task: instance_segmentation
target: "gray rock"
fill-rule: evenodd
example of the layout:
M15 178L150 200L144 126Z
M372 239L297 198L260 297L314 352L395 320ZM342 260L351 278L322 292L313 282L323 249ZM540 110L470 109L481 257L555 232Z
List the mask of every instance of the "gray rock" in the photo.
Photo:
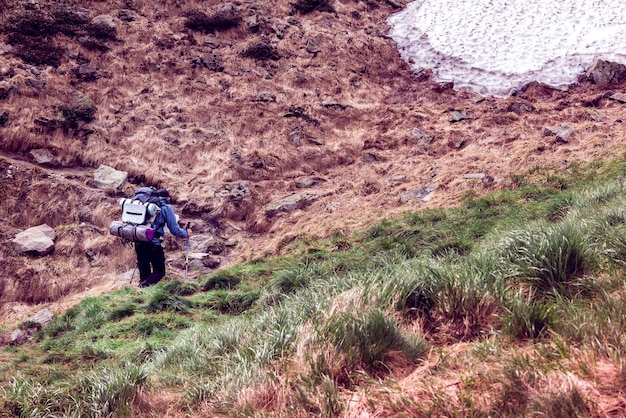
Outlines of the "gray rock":
M558 142L565 143L569 143L571 137L575 131L575 128L570 125L566 123L564 123L556 134L556 141Z
M110 188L118 189L122 187L125 183L127 181L128 173L124 171L119 171L109 166L101 165L94 173L94 180L97 187L103 189Z
M215 269L221 265L221 258L210 255L206 256L208 257L203 258L202 262L204 266L211 269Z
M189 240L189 246L192 251L201 253L214 254L220 254L224 252L225 246L222 240L216 238L211 236L203 235L199 234L199 235L194 234Z
M135 11L126 9L121 9L118 14L118 18L123 21L129 22L137 20L139 16Z
M28 339L29 335L24 331L20 329L16 329L9 334L9 337L6 345L9 345L16 346L24 344Z
M11 334L11 345L21 345L25 343L28 339L29 337L28 333L20 329L16 329L18 330L14 330Z
M46 149L34 149L29 152L30 157L38 164L47 164L53 161L54 160L54 156L51 151L50 151Z
M44 327L54 320L54 314L47 308L43 308L45 309L39 311L24 322L24 325L31 323L37 324L38 329Z
M97 79L97 69L92 66L88 64L81 64L77 71L77 77L82 80L85 81L92 81Z
M626 81L626 67L625 65L603 60L598 60L586 71L586 76L589 81L595 84L601 85L618 84Z
M409 201L414 200L428 201L434 194L435 189L436 191L436 186L431 185L416 189L409 192L402 194L400 198L401 203L405 203Z
M212 35L208 35L204 38L203 43L204 45L214 49L220 47L221 44L219 40L216 36Z
M250 32L255 33L259 31L260 27L259 18L256 14L246 18L246 24Z
M307 137L307 141L313 145L322 146L324 145L324 141L318 138L311 137Z
M139 272L133 268L133 269L127 271L118 275L115 277L115 281L127 282L130 283L132 279L133 280L139 280Z
M200 58L200 62L203 66L211 71L220 72L224 71L224 66L220 62L219 57L213 53L209 53L204 55Z
M468 174L465 174L464 177L466 179L477 179L481 180L485 178L485 173L472 173Z
M536 109L531 104L523 102L513 102L515 103L511 103L508 107L508 111L516 113L516 114L520 115L524 113L528 113L533 111Z
M290 143L296 147L297 147L301 146L302 142L302 133L300 129L295 129L297 130L291 131L288 135L288 139Z
M274 202L266 206L265 211L267 216L271 217L280 212L289 212L306 207L310 204L319 199L320 195L316 193L308 192L291 195Z
M410 180L409 179L406 175L394 175L389 178L389 182L393 184L401 184L406 183Z
M269 92L265 91L266 92L262 92L257 96L256 101L261 102L276 102L276 96Z
M412 135L416 138L417 138L419 143L426 144L428 144L432 142L433 138L432 136L418 128L413 128L412 131Z
M319 183L324 180L317 178L304 178L306 179L297 180L295 184L297 188L308 188L313 187L319 184Z
M455 123L468 119L468 118L467 114L463 111L451 111L449 115L449 120L451 123Z
M283 23L280 23L273 25L272 28L276 35L279 39L283 39L288 29L288 25L282 24Z
M609 96L609 99L617 101L621 103L626 103L626 94L620 93L615 93Z
M56 238L56 234L52 228L46 224L43 224L38 226L30 228L17 234L16 235L13 241L14 250L19 254L31 254L39 256L43 256L51 253L54 249L54 241Z
M115 30L116 29L116 25L113 20L112 16L107 14L103 14L95 17L91 20L92 25L98 26L105 27L111 30Z
M203 259L208 256L208 254L198 253L189 253L188 266L190 270L198 270L202 269L204 265L203 263ZM185 266L181 266L181 268L185 268Z
M242 200L246 197L251 195L251 192L249 188L249 181L243 181L232 184L222 185L215 193L215 198L228 198L233 201L238 201Z
M46 84L46 82L42 80L40 80L28 79L27 81L29 85L36 89L41 90L45 88Z
M188 256L190 262L193 260L201 260L209 255L209 254L201 252L190 252L189 251Z
M557 134L558 130L558 128L551 126L544 126L541 132L542 136L548 137L549 136L554 136Z
M323 36L319 35L319 34L309 39L307 42L306 48L307 52L314 54L321 52L322 48L321 50L320 44Z
M495 182L496 180L495 178L489 175L487 175L481 179L481 182L486 185L489 185Z

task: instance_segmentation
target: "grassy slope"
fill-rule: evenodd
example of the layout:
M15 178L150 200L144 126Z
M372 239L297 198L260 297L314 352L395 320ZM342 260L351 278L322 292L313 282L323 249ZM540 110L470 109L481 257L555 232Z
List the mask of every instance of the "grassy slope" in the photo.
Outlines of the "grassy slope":
M459 209L419 211L398 219L387 219L360 234L321 241L298 240L288 245L289 257L263 259L238 265L191 283L167 280L150 289L127 288L103 297L86 299L39 333L34 344L5 348L0 355L0 409L7 416L79 416L181 416L356 416L368 412L383 416L524 416L543 413L549 416L592 416L623 413L626 296L623 263L626 252L626 218L623 190L625 164L622 158L610 163L571 167L559 175L539 167L515 178L518 188L468 200Z

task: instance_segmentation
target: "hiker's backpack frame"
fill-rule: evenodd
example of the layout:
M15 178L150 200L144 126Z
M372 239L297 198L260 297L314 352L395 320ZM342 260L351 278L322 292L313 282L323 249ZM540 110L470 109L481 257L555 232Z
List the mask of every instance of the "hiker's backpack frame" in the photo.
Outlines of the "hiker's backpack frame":
M151 226L151 222L160 210L159 204L160 200L155 188L151 187L140 187L135 192L133 198L123 198L118 201L122 209L122 221L113 221L109 228L110 233L125 240L134 242L139 241L151 242L155 236L155 231Z

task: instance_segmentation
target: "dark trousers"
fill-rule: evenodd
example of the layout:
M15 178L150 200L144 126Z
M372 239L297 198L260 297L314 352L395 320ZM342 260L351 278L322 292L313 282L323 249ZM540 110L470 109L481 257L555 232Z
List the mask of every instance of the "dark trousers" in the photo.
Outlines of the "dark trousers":
M137 265L140 275L140 286L150 286L160 281L165 276L165 259L163 247L149 242L137 242L135 247L137 258Z

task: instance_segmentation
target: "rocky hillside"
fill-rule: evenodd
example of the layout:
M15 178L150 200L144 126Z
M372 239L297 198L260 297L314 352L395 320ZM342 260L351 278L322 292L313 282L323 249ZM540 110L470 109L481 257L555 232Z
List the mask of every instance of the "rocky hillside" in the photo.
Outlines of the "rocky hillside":
M245 0L236 2L163 0L97 1L0 0L0 181L3 213L8 216L0 233L0 314L6 324L23 320L26 313L44 305L72 303L87 295L128 284L118 276L134 267L133 250L108 233L108 224L121 215L116 201L141 185L166 186L174 196L181 221L190 221L197 236L194 251L214 253L215 263L196 265L192 277L236 261L278 253L296 239L351 233L385 217L418 208L454 205L464 198L498 188L516 186L515 176L539 165L558 169L622 152L624 140L623 67L606 63L584 75L565 93L534 82L508 98L485 97L430 80L428 70L416 71L400 59L395 43L388 37L387 17L403 5L393 0L280 0L272 2ZM18 232L45 223L56 233L53 253L43 256L17 254L12 243ZM104 165L128 174L122 186L107 186L95 180L94 173ZM169 238L167 251L172 274L179 274L185 244Z

